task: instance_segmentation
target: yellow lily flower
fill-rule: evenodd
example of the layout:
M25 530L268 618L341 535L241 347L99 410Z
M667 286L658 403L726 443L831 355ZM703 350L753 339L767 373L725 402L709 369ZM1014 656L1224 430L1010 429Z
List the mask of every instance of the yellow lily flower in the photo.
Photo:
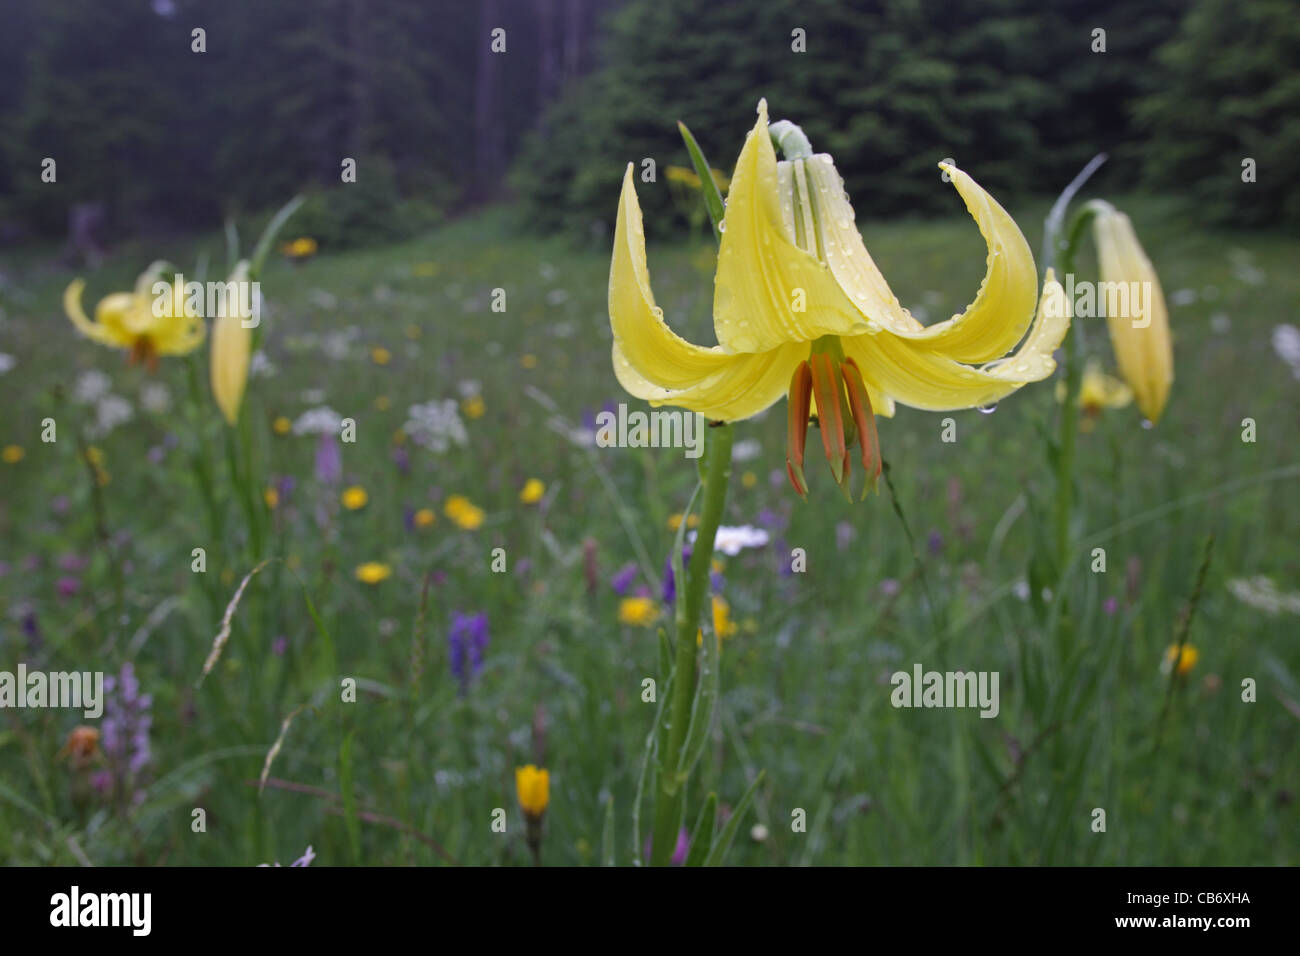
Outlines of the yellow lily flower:
M1078 400L1079 409L1083 417L1080 428L1084 431L1091 431L1097 418L1103 410L1125 407L1133 401L1133 392L1126 383L1105 373L1095 359L1090 359L1086 365L1081 378ZM1064 401L1066 396L1066 383L1057 382L1056 397L1058 401Z
M1128 217L1108 203L1097 201L1093 225L1102 283L1124 283L1136 291L1129 296L1129 314L1107 316L1110 337L1120 371L1135 393L1138 406L1145 418L1153 424L1157 423L1164 409L1173 378L1173 360L1166 304L1158 277L1139 241Z
M113 293L100 300L95 309L95 320L91 321L84 312L81 301L85 283L79 278L70 283L64 294L64 309L70 320L83 335L105 346L127 350L130 362L143 361L152 370L156 368L159 356L188 354L202 343L207 330L201 317L186 305L182 286L174 286L172 296L155 296L152 290L166 268L166 262L154 262L139 276L133 291Z
M214 319L210 364L211 383L214 397L223 416L230 425L236 425L247 382L251 355L252 329L244 325L244 318L237 314L238 309L228 309L227 313ZM248 281L248 261L239 261L227 283L243 283Z
M651 291L641 213L629 164L619 205L609 285L614 371L626 391L655 405L677 405L718 420L748 419L789 393L788 474L797 492L807 494L802 470L805 437L814 396L824 448L837 482L846 488L850 469L849 449L858 437L870 485L881 471L873 415L892 416L896 402L930 410L952 410L991 404L1027 383L1048 377L1056 366L1052 354L1069 327L1069 310L1063 291L1049 272L1036 315L1037 274L1028 244L1010 216L966 173L942 163L988 244L987 273L973 303L962 313L927 328L900 305L866 250L842 182L828 154L814 154L801 130L786 121L768 127L766 101L760 101L757 120L741 151L732 178L718 258L713 309L717 346L697 346L677 336L667 325ZM786 159L777 162L772 137L779 138Z

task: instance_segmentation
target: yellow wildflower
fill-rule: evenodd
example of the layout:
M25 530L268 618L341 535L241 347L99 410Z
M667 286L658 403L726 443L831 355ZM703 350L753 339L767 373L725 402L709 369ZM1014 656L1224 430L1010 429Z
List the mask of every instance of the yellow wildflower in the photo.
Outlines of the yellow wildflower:
M381 562L367 562L358 566L355 570L356 579L360 582L373 585L381 582L391 575L391 566Z
M621 623L638 627L650 627L659 616L659 609L653 600L647 597L636 596L623 598L620 602L618 612L618 618Z
M388 364L391 360L391 354L389 350L382 346L376 346L371 349L371 357L373 362L377 365L383 366Z
M1129 308L1115 310L1124 314L1106 315L1112 345L1121 374L1132 388L1139 408L1147 420L1157 424L1165 406L1174 375L1167 307L1158 277L1139 241L1128 217L1106 202L1097 201L1092 204L1098 210L1093 222L1102 282L1109 288L1132 290L1128 295Z
M1199 658L1199 650L1191 644L1184 644L1180 655L1178 645L1170 645L1166 650L1162 670L1167 673L1174 668L1175 659L1177 660L1176 673L1181 676L1186 674L1194 668Z
M485 512L463 495L450 495L444 505L444 514L462 529L467 530L475 530L481 526L485 517Z
M272 429L275 434L281 436L288 435L292 429L292 422L287 416L277 416L272 423Z
M105 346L127 350L131 361L143 361L152 371L161 355L186 355L200 345L205 338L206 328L197 311L189 308L180 285L174 285L160 295L152 291L167 266L161 261L154 263L138 277L133 291L113 293L100 300L96 307L93 323L86 315L80 303L85 281L77 279L70 283L64 294L64 309L70 320L83 335Z
M360 486L351 486L343 491L341 498L341 503L346 509L354 511L362 508L366 506L368 502L368 495L364 488Z
M25 452L23 448L17 445L9 445L4 447L3 452L0 452L0 456L6 464L15 464L22 461L25 456Z
M462 408L467 418L473 419L477 419L483 416L485 412L485 405L481 396L474 395L464 400L462 404Z
M417 528L425 529L434 525L436 521L436 516L434 510L427 508L417 510L414 516L414 523Z
M530 764L516 769L516 785L518 802L525 815L534 820L540 819L547 809L549 802L549 772L545 769L540 769L534 765Z
M937 412L992 404L1029 382L1045 379L1056 368L1052 354L1069 327L1069 308L1044 308L1048 302L1069 305L1050 272L1040 301L1037 272L1028 243L1010 216L967 174L949 164L940 165L965 202L988 244L985 279L967 311L927 328L901 306L867 251L831 156L814 153L802 131L785 120L768 128L766 101L760 101L757 120L739 156L731 185L714 282L713 316L717 347L693 346L670 329L651 292L642 221L632 165L627 168L619 204L609 282L614 374L629 393L654 405L676 405L724 422L752 417L789 394L787 471L796 490L804 495L803 460L806 432L815 407L824 449L837 483L847 490L851 446L858 441L870 488L881 470L873 415L892 416L896 401ZM777 162L772 137L779 141L786 159Z
M536 478L529 478L520 492L519 499L523 504L533 504L540 500L543 496L545 492L545 484Z

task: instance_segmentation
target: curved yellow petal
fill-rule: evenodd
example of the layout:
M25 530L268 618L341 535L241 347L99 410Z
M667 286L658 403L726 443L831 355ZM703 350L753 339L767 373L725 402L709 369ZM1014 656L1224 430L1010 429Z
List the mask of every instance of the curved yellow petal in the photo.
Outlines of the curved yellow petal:
M93 322L86 316L81 301L85 284L83 279L73 279L65 291L63 301L65 312L76 328L85 336L99 343L112 346L122 346L127 344L115 338L107 328L101 324Z
M1025 341L1013 355L983 368L964 365L917 342L886 334L860 336L843 340L846 355L855 359L868 381L903 404L926 410L946 411L992 404L1029 382L1044 379L1054 371L1056 364L1052 354L1059 346L1070 324L1069 303L1050 269L1034 323Z
M960 362L987 362L1007 353L1024 335L1033 316L1037 294L1037 275L1031 250L1020 229L1008 213L966 173L950 165L942 165L977 224L987 244L986 275L975 298L965 311L933 326L924 326L903 308L869 255L854 219L854 212L830 156L819 154L807 160L808 171L815 184L819 203L825 211L819 222L828 265L843 290L874 327L913 340Z
M1140 411L1152 423L1158 422L1166 403L1174 375L1167 307L1157 274L1141 245L1127 215L1110 208L1098 213L1093 220L1102 282L1133 284L1133 294L1122 297L1131 303L1125 314L1107 315L1108 329L1120 372L1133 390Z
M630 163L623 182L617 217L610 273L608 299L611 326L616 346L639 375L666 388L681 388L695 383L725 366L729 357L719 348L706 348L692 344L674 333L664 321L663 312L655 303L648 274L642 217L634 186L632 167Z
M780 174L768 128L766 102L759 103L758 120L746 139L731 181L715 279L714 320L718 342L727 352L750 353L767 351L790 341L808 342L824 335L856 335L868 331L867 321L841 289L830 270L813 254L798 246L786 225L791 209L783 210L779 176L795 176L802 165L790 166Z
M654 405L673 405L703 414L711 420L736 421L756 415L778 401L786 392L796 365L807 356L808 346L803 343L790 343L768 352L749 354L723 355L724 363L719 370L684 387L666 388L641 376L624 355L617 341L613 348L613 364L616 376L625 391Z

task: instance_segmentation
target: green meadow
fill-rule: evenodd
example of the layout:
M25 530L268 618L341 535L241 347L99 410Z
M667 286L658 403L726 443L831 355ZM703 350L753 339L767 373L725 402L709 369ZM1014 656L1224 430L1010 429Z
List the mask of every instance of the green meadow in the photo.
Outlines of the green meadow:
M312 847L315 865L531 865L514 769L536 763L551 775L539 857L546 866L641 861L652 794L634 834L635 793L656 704L644 701L647 677L663 692L658 629L672 621L622 622L623 598L646 596L661 610L664 565L697 476L681 449L592 447L590 419L610 404L641 408L614 380L607 310L608 240L584 247L522 233L510 208L497 207L402 244L267 263L258 351L242 410L251 456L239 456L208 388L208 346L149 368L81 337L62 312L63 289L82 274L87 311L161 257L193 277L224 278L227 240L219 234L117 247L99 270L71 271L50 247L10 254L0 267L0 395L0 525L0 670L93 671L119 677L130 663L151 716L146 749L75 745L80 710L6 707L0 715L0 860L14 864L287 865ZM1029 570L1056 489L1048 439L1059 430L1055 378L1017 391L988 413L899 411L876 422L889 479L861 503L843 500L809 437L810 500L801 502L785 481L785 404L739 424L724 525L763 527L769 543L718 557L714 588L728 606L719 709L687 796L687 826L711 792L726 813L760 771L766 772L726 861L739 865L1006 864L1295 864L1300 861L1300 644L1297 376L1273 343L1300 303L1300 238L1209 229L1146 197L1124 201L1169 299L1176 379L1163 420L1147 429L1134 406L1101 411L1078 436L1072 563L1048 594ZM903 303L931 323L965 308L984 275L984 243L969 219L863 220L868 248ZM713 238L677 239L647 220L654 294L677 332L711 343ZM891 673L922 669L998 673L999 711L892 707ZM318 476L319 438L284 428L323 406L356 424L336 481ZM439 451L410 433L410 407L451 401L465 429ZM485 614L489 636L476 668L450 640L456 615ZM1077 320L1083 352L1116 373L1103 319ZM1185 674L1163 672L1165 652L1183 630L1198 657ZM1046 207L1011 208L1037 252ZM446 507L456 495L483 511L476 528ZM228 612L229 637L200 683ZM387 566L382 581L359 580L365 563ZM1097 278L1090 249L1076 265L1080 278ZM530 478L545 485L539 501L520 500ZM364 506L344 507L345 491L359 487Z

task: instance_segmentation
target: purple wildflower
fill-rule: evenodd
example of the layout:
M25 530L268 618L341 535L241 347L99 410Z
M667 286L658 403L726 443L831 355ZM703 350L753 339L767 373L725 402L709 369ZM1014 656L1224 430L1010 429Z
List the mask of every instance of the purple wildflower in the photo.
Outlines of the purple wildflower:
M315 474L318 481L324 484L336 484L341 480L342 470L341 453L335 436L330 432L324 432L319 435L315 458Z
M676 584L671 552L665 563L662 592L661 596L664 604L670 606L674 604L676 595ZM691 547L687 545L683 547L682 560L683 570L689 564L692 552Z
M405 447L401 445L395 445L392 450L391 456L394 463L402 475L408 475L410 468L410 457L409 453Z
M684 863L689 851L690 845L689 831L683 826L679 832L673 854L670 861L672 866L680 866ZM651 857L653 842L652 836L647 836L644 845L644 854L647 861Z
M624 597L635 578L637 573L637 567L635 563L629 562L622 567L613 577L610 582L612 588L617 595Z
M856 536L856 532L852 525L846 521L839 521L836 526L836 539L837 549L841 552L846 551Z
M109 763L111 774L108 784L115 784L118 793L123 794L149 764L152 758L149 736L152 720L151 708L153 696L141 693L132 663L124 663L118 676L107 676L104 681L105 702L101 741L104 753Z
M304 855L290 864L290 867L305 867L309 866L316 856L311 845L306 848ZM281 865L278 861L271 864L259 864L258 867L280 867Z
M942 552L944 544L944 539L942 534L937 530L933 530L928 534L927 545L928 552L932 556L936 556Z
M1104 603L1104 612L1109 616L1113 616L1118 609L1118 602L1114 596L1107 598Z
M77 594L80 588L80 583L78 578L74 576L63 576L58 579L56 587L59 596L63 598L68 598Z
M488 618L486 613L468 614L454 612L449 637L449 654L452 673L459 682L462 695L466 692L471 679L480 673L483 663L483 654L489 642Z

